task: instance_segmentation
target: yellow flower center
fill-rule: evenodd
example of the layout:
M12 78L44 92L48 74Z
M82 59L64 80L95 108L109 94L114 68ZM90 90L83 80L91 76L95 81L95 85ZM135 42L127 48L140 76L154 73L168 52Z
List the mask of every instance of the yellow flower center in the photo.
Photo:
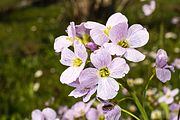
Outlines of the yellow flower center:
M120 40L117 44L122 47L124 48L128 48L129 47L128 42L127 40Z
M73 65L74 67L78 67L83 63L81 59L79 58L77 58L73 60Z
M98 120L105 120L105 116L102 114L103 115L99 115Z
M105 29L104 30L105 35L108 36L109 36L109 33L111 29L111 26L110 26Z
M99 75L102 77L108 77L110 73L107 67L103 68L102 67L99 71Z

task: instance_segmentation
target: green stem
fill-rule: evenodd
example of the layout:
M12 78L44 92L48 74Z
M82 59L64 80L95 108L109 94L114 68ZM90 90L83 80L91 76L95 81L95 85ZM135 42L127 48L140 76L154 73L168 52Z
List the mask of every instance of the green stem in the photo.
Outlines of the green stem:
M130 93L132 96L141 114L144 120L149 120L147 115L145 111L138 98L135 93L135 92L130 91Z
M133 98L135 103L139 110L144 120L149 120L147 114L141 104L135 93L135 91L134 93L128 85L126 81L126 85L125 83L126 87L126 88ZM119 83L120 87L125 88L121 83Z
M139 118L130 112L122 108L121 107L121 111L126 113L135 118L137 120L141 120Z
M119 103L125 100L134 100L130 97L125 97L127 98L123 98L117 101L117 103Z
M155 70L154 68L153 73L149 79L147 83L143 92L143 106L144 108L144 103L146 96L146 92L151 81L155 75Z

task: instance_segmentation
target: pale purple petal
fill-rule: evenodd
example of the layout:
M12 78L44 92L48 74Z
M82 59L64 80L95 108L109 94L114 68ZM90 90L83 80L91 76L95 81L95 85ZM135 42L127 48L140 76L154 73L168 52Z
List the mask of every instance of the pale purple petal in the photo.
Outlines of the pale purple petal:
M105 43L104 46L105 49L112 55L122 56L126 51L126 49L116 44L112 43Z
M74 38L76 36L75 23L74 22L70 22L70 24L67 28L67 31L66 31L68 35L70 38Z
M108 53L105 49L101 48L102 49L97 50L92 53L91 52L90 58L93 65L97 68L105 67L109 65L111 62L112 58L110 54L111 53Z
M156 75L159 80L164 83L169 80L171 79L171 74L170 70L162 68L156 68Z
M87 94L89 90L87 89L79 89L77 88L73 90L68 96L72 96L76 98L81 97Z
M100 79L98 83L97 93L97 97L102 98L100 99L106 100L114 98L117 94L119 89L119 85L118 85L117 81L112 78L108 77L109 78Z
M74 44L74 51L77 56L77 57L81 58L83 62L85 62L88 56L86 50L85 46L79 41L75 41Z
M96 28L94 30L93 28L90 32L90 35L94 42L98 45L102 46L103 44L108 42L109 40L107 36L105 35L104 31Z
M64 49L63 50L61 54L61 61L60 59L61 64L68 66L72 66L73 65L73 61L76 57L76 56L70 49L66 48Z
M79 81L82 86L90 87L96 85L98 82L98 77L97 73L98 75L98 70L94 68L88 68L84 69L81 73L79 77Z
M86 104L83 102L78 102L72 106L73 111L74 109L74 114L75 118L77 118L85 115L85 110Z
M88 42L86 45L86 47L90 49L91 51L95 51L97 49L97 45L93 42Z
M131 26L128 30L128 34L127 38L129 47L132 48L137 48L145 45L145 43L146 45L149 39L149 34L146 28L144 28L139 24L135 24Z
M147 16L151 15L154 11L156 7L156 2L153 0L151 0L150 3L151 4L147 4L143 5L142 9L143 11L145 16Z
M113 109L107 112L105 115L106 120L119 120L121 115L121 108L117 105L115 105Z
M127 23L120 23L112 27L109 33L109 37L110 39L113 43L117 43L121 40L125 39L127 35L128 25Z
M63 115L63 116L62 120L74 120L74 110L70 109Z
M44 108L42 112L45 118L45 120L55 120L56 116L56 112L52 109L50 108L45 108L45 110Z
M115 58L114 58L112 62L108 67L110 72L110 76L114 78L121 78L125 76L129 71L130 69L128 65L124 59L119 57Z
M65 82L65 84L69 84L75 81L76 81L84 67L84 64L83 64L79 67L70 67L65 70L61 75L60 77L60 81L64 84Z
M126 18L127 17L120 13L116 13L112 15L108 18L106 25L106 27L112 27L120 23L127 23L128 21L128 19Z
M89 89L89 91L83 98L83 102L85 102L89 101L92 95L96 92L97 88L96 86L94 87Z
M103 25L99 23L90 21L88 21L83 25L88 29L92 29L96 28L101 30L105 30L103 29L107 28Z
M156 63L157 67L163 68L166 64L167 66L168 57L166 51L162 49L159 49L157 52L156 59Z
M169 97L171 98L166 98L166 100L164 101L166 104L170 104L173 103L174 99L173 97Z
M126 52L124 56L127 60L134 62L139 62L144 60L145 59L145 55L144 55L140 52L135 49L128 48L127 47Z
M87 120L98 120L98 111L94 108L89 108L91 109L87 112L86 116Z
M171 91L171 93L172 97L176 96L179 92L179 89L177 88Z
M90 32L90 30L86 28L85 28L84 24L86 23L84 22L83 21L80 25L76 25L75 27L76 31L76 35L77 37L81 37L85 34L89 34Z
M32 110L31 118L32 116L32 120L44 120L44 117L41 111L37 109L33 111Z
M72 45L72 41L71 41L67 39L69 37L67 36L59 36L61 37L57 37L55 40L54 44L54 48L55 52L60 52L65 48L67 48Z
M166 101L166 96L163 96L159 98L158 101L160 103L161 103Z

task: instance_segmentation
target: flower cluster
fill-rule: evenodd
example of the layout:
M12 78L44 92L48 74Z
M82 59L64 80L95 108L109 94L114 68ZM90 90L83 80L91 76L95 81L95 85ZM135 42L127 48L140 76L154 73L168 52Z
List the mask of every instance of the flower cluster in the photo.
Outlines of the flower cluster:
M113 99L117 94L119 89L119 85L116 80L123 78L130 70L129 66L126 62L126 60L134 62L139 62L145 59L145 55L144 55L136 49L143 46L147 43L149 39L149 35L148 31L144 27L139 24L134 24L128 28L128 20L123 14L119 13L115 13L107 19L106 25L91 21L84 22L79 25L75 25L72 21L67 28L67 36L61 36L55 39L54 48L56 52L61 53L61 58L60 62L64 65L69 67L61 74L60 79L61 83L66 84L75 88L69 95L70 96L79 97L83 97L83 101L87 102L94 93L97 92L96 96L104 100Z

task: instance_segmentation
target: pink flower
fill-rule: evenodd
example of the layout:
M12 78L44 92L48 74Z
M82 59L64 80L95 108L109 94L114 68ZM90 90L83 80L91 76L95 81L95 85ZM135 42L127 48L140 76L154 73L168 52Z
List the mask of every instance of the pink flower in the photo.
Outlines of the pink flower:
M67 48L63 49L61 56L61 58L60 62L64 65L69 66L69 68L68 68L61 74L60 79L61 82L67 84L69 84L75 81L76 81L79 76L85 65L86 60L87 58L87 54L86 49L82 43L79 42L81 41L74 41L74 52L73 52L69 49Z
M140 25L138 24L136 24L132 25L128 30L128 24L126 23L119 23L119 24L115 26L110 30L109 37L112 42L113 43L108 43L104 44L105 50L106 48L111 55L124 56L127 60L135 62L137 62L141 61L145 59L145 56L141 53L135 49L143 46L148 42L149 38L149 34L147 30Z
M114 78L121 78L125 76L129 71L129 67L125 60L124 59L119 57L115 58L114 57L113 61L111 55L104 49L102 48L98 50L91 54L90 58L92 63L95 67L96 68L87 68L84 70L82 72L79 78L79 82L85 86L92 85L97 85L97 97L99 97L102 99L106 100L114 98L116 96L119 89L119 86L117 82Z

